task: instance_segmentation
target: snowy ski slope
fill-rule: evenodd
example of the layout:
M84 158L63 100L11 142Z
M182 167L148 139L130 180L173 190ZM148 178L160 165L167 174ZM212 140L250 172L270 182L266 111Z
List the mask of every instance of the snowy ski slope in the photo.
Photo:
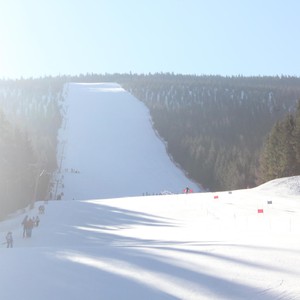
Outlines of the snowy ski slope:
M199 186L187 178L181 169L175 166L167 154L164 144L155 133L153 129L149 112L145 105L139 101L115 83L84 84L72 83L66 86L66 100L64 104L65 122L60 133L61 146L58 153L61 172L56 176L59 181L57 192L55 189L54 194L58 195L63 191L65 199L86 199L137 196L145 194L155 194L165 191L176 193L181 192L187 185L196 191L200 190Z
M8 230L12 230L15 238L15 247L11 249L1 248L0 259L1 299L46 299L68 299L72 300L93 299L259 299L299 299L300 293L300 205L299 200L300 194L290 193L288 188L283 192L275 182L261 188L219 193L198 193L187 195L146 196L97 200L67 201L50 201L46 205L46 214L41 216L40 227L34 229L32 239L23 239L20 223L26 213L32 216L37 214L37 204L34 210L20 214L0 224L1 236L5 235ZM295 177L292 182L299 187L300 177ZM261 208L265 211L260 214L256 212ZM267 204L271 199L273 204Z
M115 128L111 135L106 132L115 126L115 120L109 119L112 104L128 101L122 109L124 113L135 99L115 85L86 85L72 84L68 91L68 99L64 106L66 121L60 135L60 153L61 171L55 176L58 181L56 193L64 192L63 201L37 202L34 209L18 212L0 224L0 235L3 241L7 232L12 230L14 238L14 248L8 250L3 243L0 249L0 299L11 300L63 300L102 299L106 300L175 299L268 299L300 299L300 176L275 180L253 189L224 192L141 196L145 192L158 192L165 189L180 193L182 186L189 185L197 189L180 170L172 165L155 134L151 135L151 128L146 109L139 103L136 112L125 120L125 116L119 115L121 128ZM137 128L143 132L148 132L144 142L151 141L144 151L151 163L142 167L134 165L134 161L140 163L140 150L136 152L125 143L141 147L140 142L134 142L134 136L140 136L138 132L127 138L126 130L130 127L125 122L133 122L131 129ZM23 239L21 223L25 215L37 216L40 203L45 205L45 214L40 216L40 227L34 228L32 238ZM88 117L82 117L85 113L81 107L82 96L91 105L95 104L95 112L87 111ZM115 144L110 150L99 144L103 138ZM103 126L111 122L106 131L97 126L96 119ZM101 97L107 98L100 107L98 102ZM130 160L132 150L138 159ZM94 132L93 138L87 137L86 132ZM117 136L125 137L120 145ZM92 129L99 128L99 136ZM119 155L130 162L123 162ZM125 151L120 154L118 147ZM150 153L145 150L152 146ZM152 185L146 185L148 179ZM164 177L171 176L171 181ZM124 187L121 179L125 179ZM128 172L129 166L133 172Z

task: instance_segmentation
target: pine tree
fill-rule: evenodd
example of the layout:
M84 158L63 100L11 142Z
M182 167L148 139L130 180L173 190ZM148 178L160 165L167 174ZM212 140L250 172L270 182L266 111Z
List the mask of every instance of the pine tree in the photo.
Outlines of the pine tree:
M259 183L265 182L278 177L279 175L279 161L278 163L279 152L278 147L279 149L279 138L280 126L279 122L277 122L272 129L265 142L260 159Z
M260 183L277 178L298 175L300 170L300 155L299 147L300 143L300 104L295 116L290 114L286 116L284 120L276 123L266 140L261 156L260 163Z
M283 121L281 127L281 146L282 152L280 156L281 160L281 164L280 177L288 176L292 176L296 174L296 156L294 144L295 144L294 132L295 130L295 123L294 116L292 115L288 115Z
M296 159L296 164L297 174L300 174L300 101L299 99L297 110L295 116L295 121L294 140L294 148Z

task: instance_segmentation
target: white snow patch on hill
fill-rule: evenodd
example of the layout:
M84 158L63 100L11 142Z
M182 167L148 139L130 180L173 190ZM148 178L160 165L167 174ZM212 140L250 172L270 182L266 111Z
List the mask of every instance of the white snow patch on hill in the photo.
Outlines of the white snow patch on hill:
M262 189L267 189L271 190L275 193L286 194L295 195L299 195L300 197L300 177L298 176L292 176L294 177L289 177L277 179L273 180L262 185L257 188L257 189L261 190Z

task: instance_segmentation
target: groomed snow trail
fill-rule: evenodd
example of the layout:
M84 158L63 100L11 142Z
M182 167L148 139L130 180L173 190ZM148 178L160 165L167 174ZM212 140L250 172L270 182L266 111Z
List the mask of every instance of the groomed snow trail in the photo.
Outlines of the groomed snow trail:
M59 171L56 178L57 189L53 191L54 197L62 193L64 199L86 199L137 196L145 194L156 194L166 191L179 194L187 185L195 191L200 191L199 186L186 177L183 171L175 165L166 152L166 148L153 129L149 112L145 105L128 93L116 83L107 83L89 84L71 83L66 86L66 99L64 105L64 123L59 135L60 145L58 153Z

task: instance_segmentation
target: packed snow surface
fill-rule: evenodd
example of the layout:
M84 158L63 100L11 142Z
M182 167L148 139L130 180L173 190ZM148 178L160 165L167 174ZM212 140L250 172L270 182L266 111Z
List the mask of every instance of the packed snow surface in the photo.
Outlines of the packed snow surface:
M276 181L261 188L218 193L201 193L174 195L146 196L97 200L57 201L50 201L46 205L45 215L40 215L40 227L34 228L32 238L22 239L21 222L25 215L37 216L40 203L36 204L34 209L15 216L0 224L2 238L11 229L14 237L14 248L6 249L4 244L0 250L0 261L1 299L26 299L37 300L68 299L72 300L93 299L246 299L300 299L300 194L282 193L282 185L277 185L282 181ZM258 213L258 209L263 209L263 213Z
M11 300L63 300L102 299L106 300L177 299L273 299L300 299L300 177L285 178L272 181L253 189L213 193L204 193L140 196L125 195L132 190L121 187L123 193L120 198L113 198L111 193L107 199L96 186L88 181L101 165L91 166L88 157L95 159L96 155L88 146L76 145L72 122L77 108L75 98L70 96L66 113L69 118L65 129L61 134L61 140L66 142L60 148L62 167L56 178L59 182L57 193L65 192L62 201L37 202L33 209L19 212L0 223L0 232L3 242L7 231L13 231L14 247L8 249L4 243L0 249L0 299ZM41 220L39 226L34 228L31 238L23 238L21 223L25 215L37 216L39 205L45 205L45 214L38 215ZM119 152L107 151L105 155L107 161L121 161ZM134 181L144 184L142 178L145 172L140 169L141 174L136 170L128 184ZM106 93L124 93L120 87L105 85ZM119 178L111 177L116 182L111 185L109 180L104 183L118 193ZM102 172L111 175L113 166L103 161ZM78 117L78 130L86 131L87 121ZM174 172L179 172L180 184L188 182L177 167ZM93 144L100 156L99 140L96 136ZM68 168L79 169L79 173L62 171ZM97 102L98 96L95 87L90 88ZM161 189L153 178L151 188ZM156 154L164 157L162 164L167 160L161 149ZM125 173L127 166L125 162L121 171ZM81 86L74 85L80 94ZM91 194L85 193L81 190L91 190ZM94 116L89 119L95 124ZM78 152L71 150L78 147ZM167 183L162 175L162 182ZM104 116L96 114L100 119Z
M200 191L199 186L186 177L183 171L177 167L167 154L165 145L153 129L149 112L145 105L115 83L83 84L73 83L66 86L66 98L64 104L64 123L60 135L61 146L58 152L60 172L57 176L58 184L57 191L54 191L56 198L62 191L65 199L83 199L106 198L133 196L139 196L145 194L156 194L166 191L176 193L181 192L187 185L195 191Z

